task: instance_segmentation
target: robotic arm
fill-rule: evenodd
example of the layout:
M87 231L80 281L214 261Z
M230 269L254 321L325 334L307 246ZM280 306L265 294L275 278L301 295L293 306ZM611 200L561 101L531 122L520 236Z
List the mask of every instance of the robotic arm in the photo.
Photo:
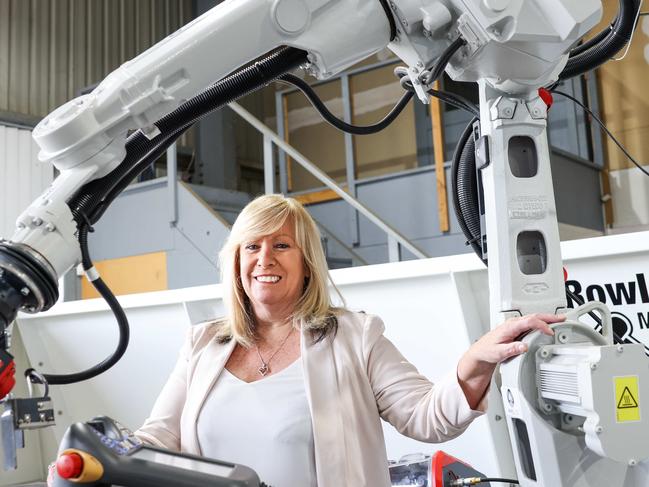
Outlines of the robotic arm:
M326 79L387 46L406 63L409 84L422 102L427 103L435 63L460 38L463 44L443 66L455 80L478 82L480 89L480 120L464 139L475 144L477 177L481 183L480 235L468 234L489 265L492 323L499 323L502 317L540 311L553 313L566 307L546 132L547 107L537 89L598 66L628 42L638 0L620 0L620 12L613 27L571 52L577 43L601 18L600 0L306 0L227 0L113 72L91 93L68 102L45 118L34 130L42 161L52 161L61 175L18 219L16 231L11 240L0 243L0 351L6 348L5 331L19 310L30 313L47 310L58 300L57 279L81 260L91 281L99 277L78 248L87 231L130 180L201 116L300 67L319 79ZM522 485L542 485L522 465L532 457L516 456ZM538 428L559 429L554 418L543 418ZM517 427L515 408L509 411L510 433ZM519 437L512 433L513 449L520 451ZM536 384L535 375L525 378Z

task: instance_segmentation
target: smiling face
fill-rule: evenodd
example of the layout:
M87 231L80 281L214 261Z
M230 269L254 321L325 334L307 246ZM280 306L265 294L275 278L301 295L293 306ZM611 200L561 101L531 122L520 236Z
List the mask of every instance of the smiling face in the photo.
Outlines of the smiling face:
M284 318L291 314L304 289L305 278L308 274L305 266L302 252L297 244L293 222L286 221L282 227L272 234L244 242L239 248L239 268L242 286L251 303L256 318L269 319Z

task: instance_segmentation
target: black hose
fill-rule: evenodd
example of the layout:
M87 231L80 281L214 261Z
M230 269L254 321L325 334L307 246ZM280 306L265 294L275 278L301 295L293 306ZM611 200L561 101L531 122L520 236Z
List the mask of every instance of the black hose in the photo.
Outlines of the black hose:
M75 219L79 223L93 213L95 208L127 174L131 174L131 168L152 151L166 149L185 130L204 115L261 87L285 73L307 61L307 53L296 48L281 48L249 66L240 70L216 83L169 114L159 120L155 124L161 133L150 140L139 130L126 139L126 157L118 167L105 177L93 181L83 186L68 202Z
M84 371L76 373L59 375L51 374L42 374L49 385L63 385L75 383L90 379L99 375L109 369L119 361L126 351L129 341L130 334L128 321L125 313L118 301L108 287L100 277L91 282L100 295L106 300L117 320L119 329L119 340L115 351L108 357L100 363ZM93 264L88 251L88 225L85 223L79 227L79 233L78 237L81 248L82 258L82 263L84 270L88 270L92 268Z
M136 164L131 166L129 170L125 172L121 180L110 189L99 203L95 205L91 212L88 216L88 220L93 223L97 222L103 215L113 201L144 169L154 163L183 132L186 128L182 128L173 133L145 156Z
M576 55L570 57L566 66L559 76L560 80L568 79L579 75L596 68L607 61L628 44L635 28L635 21L640 5L639 0L619 0L619 12L613 27L607 35L602 40Z
M473 125L479 118L473 118L462 133L454 152L451 168L451 178L453 205L456 216L467 243L487 266L487 261L482 258L480 221L478 201L478 193L475 166L475 149L473 133Z
M397 103L385 117L377 123L367 126L358 126L349 124L333 115L307 82L292 74L283 74L278 80L289 84L300 90L307 98L320 115L332 126L342 131L356 135L365 135L374 134L381 131L391 124L400 114L407 105L413 96L413 92L407 92L401 97Z
M436 63L421 80L426 86L433 83L441 77L445 70L447 65L456 52L466 44L466 39L459 37L450 44L442 54Z
M287 83L299 89L307 98L320 115L332 126L344 132L356 135L366 135L378 133L391 124L402 112L414 95L414 90L404 73L400 81L403 88L407 91L385 117L377 123L367 126L358 126L347 123L333 115L308 83L296 76L288 73L279 77L278 81ZM450 59L466 42L463 38L459 37L445 49L435 65L427 74L422 82L427 85L437 80L443 73ZM460 108L472 111L471 104L465 100L454 99L443 92L429 89L428 93ZM474 106L473 110L478 112Z
M574 57L584 52L603 41L611 32L614 28L614 26L618 19L617 16L612 23L605 29L604 29L594 36L576 47L570 51L569 57Z
M396 22L390 8L387 0L379 0L388 20L390 28L390 41L392 41L396 38L397 32Z

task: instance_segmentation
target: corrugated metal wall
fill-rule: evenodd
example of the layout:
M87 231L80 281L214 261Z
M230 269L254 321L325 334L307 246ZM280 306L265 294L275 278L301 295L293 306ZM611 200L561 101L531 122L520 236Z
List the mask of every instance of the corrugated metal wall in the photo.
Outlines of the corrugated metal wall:
M41 117L78 94L79 89L96 83L117 67L189 21L192 16L192 0L0 0L0 109Z
M9 239L14 232L16 220L20 213L26 209L32 201L42 193L53 180L54 171L51 165L42 163L37 159L38 148L31 136L31 131L29 130L0 125L0 237Z

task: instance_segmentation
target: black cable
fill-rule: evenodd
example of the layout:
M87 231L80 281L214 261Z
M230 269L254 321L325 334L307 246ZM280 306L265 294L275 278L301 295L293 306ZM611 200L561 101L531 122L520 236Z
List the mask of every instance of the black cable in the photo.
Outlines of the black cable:
M390 8L387 0L379 0L383 8L388 19L389 24L390 28L390 41L392 41L396 38L397 32L396 22Z
M499 483L507 483L512 484L519 485L518 480L502 478L480 477L469 477L467 478L459 478L451 481L450 484L452 486L456 486L477 485L490 482Z
M309 84L297 76L288 73L281 76L276 80L293 86L301 91L327 123L344 132L356 135L366 135L378 133L391 124L401 113L413 96L415 90L410 87L404 86L404 76L400 76L402 85L407 91L384 118L377 123L367 126L358 126L345 122L331 113ZM450 59L466 42L463 38L459 37L450 44L442 54L433 68L424 77L424 84L428 85L438 79L443 73ZM429 93L457 107L471 111L470 102L463 100L458 95L454 101L451 95L435 90L430 90Z
M581 102L570 94L557 90L552 90L552 92L563 96L571 100L578 105L594 119L600 127L613 141L633 164L646 175L649 176L649 172L636 161L627 150L615 137L596 114Z
M322 101L308 83L296 76L291 74L286 74L277 79L300 89L299 90L305 95L312 105L325 120L327 122L339 130L356 135L367 135L376 133L384 129L392 123L401 113L413 96L413 92L406 92L386 116L381 120L375 124L367 126L356 126L339 119L327 109L326 105Z
M99 277L91 281L94 287L106 301L110 307L117 320L119 331L119 340L115 351L108 357L100 363L84 371L78 373L57 375L51 374L43 374L46 381L53 385L62 385L75 383L90 379L104 372L109 369L119 361L126 351L128 345L130 333L128 321L125 313L123 309L108 286ZM93 268L93 264L89 254L87 237L89 229L88 225L84 223L79 228L79 241L81 249L83 267L86 271Z
M587 43L590 47L576 55L569 57L568 62L559 76L560 80L568 79L582 74L598 67L606 62L629 43L635 30L637 13L641 5L640 0L619 0L619 12L614 22L614 26L606 36L599 42L595 44Z
M466 44L466 39L459 37L449 45L441 55L434 67L428 70L428 72L424 74L420 80L423 84L428 85L432 84L440 78L453 55Z
M470 113L475 117L479 117L479 110L477 106L470 101L464 97L458 94L434 89L431 89L426 92L446 103L450 104L466 111Z
M491 482L500 483L507 483L511 484L520 485L519 484L518 480L502 478L491 478L487 477L485 478L481 478L481 483L487 483Z
M457 108L468 112L475 116L479 116L479 110L473 103L460 95L454 93L432 89L428 89L427 93L439 99L443 102ZM411 80L402 72L398 72L396 75L400 77L400 83L404 90L409 91L414 93L414 89Z

